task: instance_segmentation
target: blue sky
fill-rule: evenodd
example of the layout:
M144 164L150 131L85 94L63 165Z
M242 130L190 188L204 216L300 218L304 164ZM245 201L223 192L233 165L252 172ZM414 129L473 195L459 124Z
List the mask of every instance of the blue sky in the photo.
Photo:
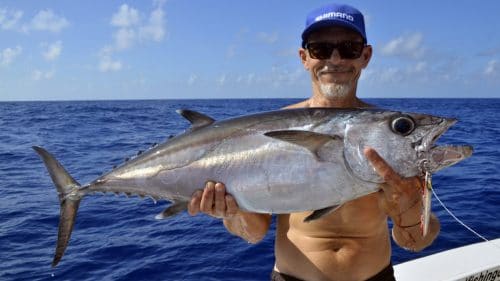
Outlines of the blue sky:
M311 93L309 76L300 63L297 53L306 15L311 10L330 1L227 0L107 1L76 1L8 0L0 2L0 100L166 99L182 98L306 98ZM374 46L374 57L362 75L358 89L358 97L500 97L500 1L487 0L483 1L395 1L345 1L359 9L366 15L368 42Z

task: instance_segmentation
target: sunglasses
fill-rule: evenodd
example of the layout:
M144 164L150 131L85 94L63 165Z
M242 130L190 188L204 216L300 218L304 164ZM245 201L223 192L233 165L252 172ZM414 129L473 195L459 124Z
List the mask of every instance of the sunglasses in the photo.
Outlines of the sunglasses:
M354 41L343 41L338 43L320 42L316 42L306 43L305 47L309 52L311 58L316 59L323 60L330 59L333 52L336 48L342 59L356 59L360 57L365 46L364 42Z

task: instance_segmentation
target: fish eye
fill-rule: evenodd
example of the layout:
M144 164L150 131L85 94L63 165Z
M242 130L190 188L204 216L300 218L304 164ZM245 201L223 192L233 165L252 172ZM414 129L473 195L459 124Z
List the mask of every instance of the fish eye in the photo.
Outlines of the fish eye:
M407 116L399 116L395 118L394 118L392 122L391 123L391 130L394 132L403 136L406 136L413 132L415 128L415 123L413 119L411 117Z

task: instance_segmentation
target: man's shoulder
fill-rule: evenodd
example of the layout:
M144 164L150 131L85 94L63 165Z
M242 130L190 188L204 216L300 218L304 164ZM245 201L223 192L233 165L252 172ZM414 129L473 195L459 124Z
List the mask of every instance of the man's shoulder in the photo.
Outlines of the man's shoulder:
M303 108L310 107L309 104L309 100L306 100L293 104L283 107L283 109L288 109L299 108Z

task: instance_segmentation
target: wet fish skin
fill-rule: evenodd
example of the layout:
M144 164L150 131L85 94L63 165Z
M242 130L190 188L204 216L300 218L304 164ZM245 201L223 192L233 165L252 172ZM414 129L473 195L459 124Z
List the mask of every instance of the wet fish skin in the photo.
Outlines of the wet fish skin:
M433 172L469 157L473 148L466 146L433 147L435 140L457 121L456 120L428 115L375 109L349 109L310 108L284 110L254 114L216 122L208 116L189 110L178 111L192 123L191 129L141 154L86 185L80 186L53 156L41 147L33 147L45 163L60 196L61 212L58 240L53 266L59 262L68 244L80 200L89 193L108 192L134 194L172 201L172 205L156 217L163 218L184 210L193 192L203 186L206 180L225 182L228 192L234 196L240 208L247 211L269 213L287 213L310 210L318 210L308 219L316 219L345 202L376 191L383 180L378 176L363 154L363 149L368 146L373 147L401 175L407 177L422 174L422 162L431 159ZM393 127L396 122L398 129L414 128L407 134L397 133Z

